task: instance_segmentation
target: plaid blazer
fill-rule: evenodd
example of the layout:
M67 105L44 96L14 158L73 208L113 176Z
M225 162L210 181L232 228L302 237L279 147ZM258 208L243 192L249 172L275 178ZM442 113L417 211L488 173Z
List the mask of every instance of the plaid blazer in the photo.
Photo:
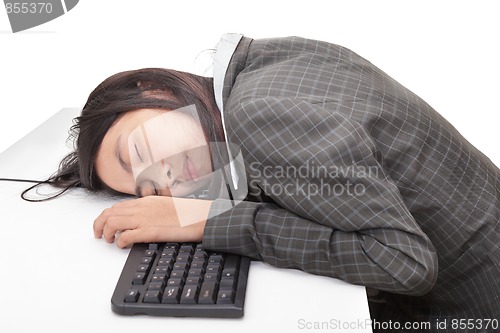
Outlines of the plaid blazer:
M500 318L500 267L499 263L500 171L490 160L468 142L442 117L425 102L372 64L350 50L337 45L297 37L256 40L243 37L233 55L226 73L223 92L224 112L228 140L241 148L246 167L249 198L227 212L225 204L215 201L211 210L223 212L207 220L203 240L205 247L249 256L278 267L295 268L316 274L334 277L381 291L387 300L386 315L379 320L419 321Z

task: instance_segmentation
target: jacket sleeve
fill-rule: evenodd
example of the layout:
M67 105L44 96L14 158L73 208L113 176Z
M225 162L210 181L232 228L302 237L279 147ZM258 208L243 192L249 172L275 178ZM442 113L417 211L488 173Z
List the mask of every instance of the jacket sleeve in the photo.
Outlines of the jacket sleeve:
M206 248L249 256L278 267L299 269L311 273L339 278L348 282L395 293L418 295L426 294L434 285L437 275L437 258L433 245L408 210L396 185L384 169L381 155L366 129L353 120L325 109L323 105L289 99L264 98L243 104L227 116L228 135L231 141L241 147L246 164L250 192L262 192L271 198L274 203L244 201L228 211L224 202L214 201L211 216L207 221L202 242Z

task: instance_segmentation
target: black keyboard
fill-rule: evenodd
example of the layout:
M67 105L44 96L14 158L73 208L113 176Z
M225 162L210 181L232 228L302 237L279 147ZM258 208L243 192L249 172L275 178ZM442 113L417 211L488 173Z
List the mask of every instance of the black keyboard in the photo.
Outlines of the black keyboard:
M141 314L157 316L202 317L235 318L243 316L245 295L250 262L250 258L237 255L206 251L202 247L201 243L138 243L133 245L116 286L111 302L113 311L122 315L134 315Z

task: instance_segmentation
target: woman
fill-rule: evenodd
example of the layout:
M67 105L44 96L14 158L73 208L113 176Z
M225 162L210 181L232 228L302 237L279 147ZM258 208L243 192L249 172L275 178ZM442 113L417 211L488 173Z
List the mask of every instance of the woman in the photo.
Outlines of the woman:
M427 104L372 64L351 51L336 45L298 38L254 40L237 35L226 35L221 39L214 61L214 80L164 69L148 69L119 73L107 79L92 92L74 128L78 148L63 161L53 183L63 187L80 186L90 190L143 196L119 203L103 211L94 224L95 237L117 242L121 248L135 242L162 241L203 241L205 248L238 253L255 258L279 267L295 268L365 286L376 295L370 302L380 302L376 319L383 321L426 321L434 325L447 321L447 329L453 331L452 320L500 318L500 277L498 229L500 217L500 171ZM228 192L244 188L248 190L245 201L230 198L180 198L172 195L171 189L181 183L193 183L218 169L216 165L231 166L225 177ZM130 138L149 122L186 106L193 106L198 116L189 118L183 113L174 114L166 123L163 145L171 147L170 156L180 156L178 166L153 157L151 146L141 153ZM245 172L232 166L233 152L225 161L216 159L211 144L221 142L236 146L244 162ZM163 185L155 177L140 179L133 159L141 160L150 153L150 167L163 175ZM206 146L212 159L188 153ZM175 124L184 124L181 130L175 130Z

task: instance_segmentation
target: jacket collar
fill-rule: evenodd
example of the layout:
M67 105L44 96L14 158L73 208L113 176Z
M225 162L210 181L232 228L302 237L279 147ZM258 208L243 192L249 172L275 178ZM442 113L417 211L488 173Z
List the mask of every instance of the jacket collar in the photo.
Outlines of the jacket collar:
M239 34L224 34L221 38L216 48L216 51L213 62L213 78L214 92L217 105L221 113L223 114L224 110L223 111L224 103L223 94L225 77L232 57L239 43L243 36Z
M238 34L224 34L217 47L213 63L213 76L214 93L217 105L221 114L222 125L228 152L230 171L232 182L232 187L236 192L240 187L239 181L240 177L236 169L233 156L229 147L229 142L226 129L224 115L224 107L229 95L237 75L244 67L246 57L251 40Z

